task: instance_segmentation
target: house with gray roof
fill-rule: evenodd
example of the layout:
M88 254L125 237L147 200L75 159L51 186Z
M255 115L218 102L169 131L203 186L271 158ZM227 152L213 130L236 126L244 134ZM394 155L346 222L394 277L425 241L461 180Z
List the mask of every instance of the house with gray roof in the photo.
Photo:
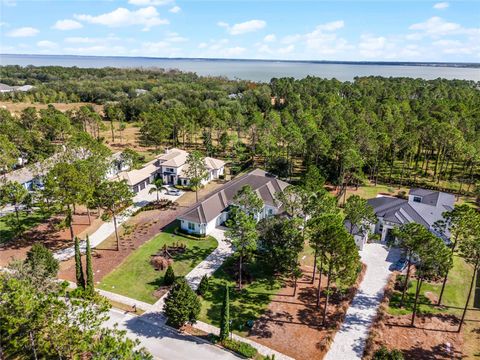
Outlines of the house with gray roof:
M373 207L378 219L377 225L372 226L372 231L381 235L381 241L392 239L392 229L408 223L419 223L436 235L448 241L450 233L438 233L434 226L436 222L443 219L442 213L453 210L455 199L454 195L438 191L415 188L409 190L408 199L403 199L395 197L381 196L367 201Z
M256 169L240 177L229 182L219 189L214 192L205 199L198 202L177 218L180 222L181 229L186 232L198 235L207 235L216 227L222 224L227 220L229 211L234 197L243 186L250 185L253 190L265 205L256 217L259 220L282 212L281 204L276 199L276 195L284 190L289 184L260 169Z

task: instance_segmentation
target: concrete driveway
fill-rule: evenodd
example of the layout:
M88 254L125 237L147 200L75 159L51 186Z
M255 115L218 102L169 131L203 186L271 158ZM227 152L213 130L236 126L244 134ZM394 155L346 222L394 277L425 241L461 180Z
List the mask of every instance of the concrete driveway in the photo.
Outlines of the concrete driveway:
M139 316L134 316L115 309L110 309L110 319L104 325L111 328L116 322L119 329L127 331L127 336L133 339L136 338L140 340L142 346L146 348L156 359L169 360L189 360L193 359L198 360L237 360L242 358L192 336L184 335L169 327L164 325L164 321L161 315L152 313Z
M362 261L367 265L365 276L348 310L344 321L340 329L337 333L331 346L329 351L325 357L326 360L360 360L362 357L369 331L384 293L384 288L391 272L389 269L392 263L395 263L400 257L400 250L393 248L389 250L385 245L378 243L373 243L369 244L365 244L364 248L360 253Z

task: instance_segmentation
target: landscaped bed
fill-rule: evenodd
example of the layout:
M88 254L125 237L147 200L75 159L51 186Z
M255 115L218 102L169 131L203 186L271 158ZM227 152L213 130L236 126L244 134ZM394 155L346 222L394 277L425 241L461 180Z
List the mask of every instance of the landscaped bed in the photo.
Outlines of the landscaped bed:
M416 282L413 278L407 293L406 302L403 308L398 305L402 294L397 290L391 291L390 301L383 306L384 310L373 326L370 342L370 353L383 345L390 349L394 348L402 351L406 358L431 358L446 359L466 357L464 358L472 358L480 354L480 310L471 308L473 304L473 295L469 305L470 309L467 313L466 322L461 333L457 333L460 316L466 301L472 270L460 257L454 256L454 266L450 272L442 301L442 307L435 306L441 287L441 281L431 284L424 283L419 299L420 304L418 310L414 328L410 327L410 323Z
M172 266L177 276L185 276L217 247L217 242L213 237L209 237L193 240L173 233L174 226L172 225L131 253L118 267L103 278L98 286L99 288L149 303L153 303L157 301L160 294L157 290L163 286L163 276L166 270L155 270L151 263L152 255L158 254L164 246L175 246L178 244L185 244L186 250L182 253L177 253L173 255L173 261Z

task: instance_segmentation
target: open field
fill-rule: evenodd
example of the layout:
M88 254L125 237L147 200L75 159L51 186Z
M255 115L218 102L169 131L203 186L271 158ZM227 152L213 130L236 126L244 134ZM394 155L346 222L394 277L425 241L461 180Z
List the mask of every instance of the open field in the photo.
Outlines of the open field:
M15 114L20 114L25 108L29 107L33 107L39 110L47 108L49 104L34 103L26 102L16 102L0 101L0 108L6 109ZM72 103L51 103L55 108L63 112L74 109L78 109L80 107L85 105L89 105L93 106L96 111L100 113L103 111L103 106L98 104L78 102Z
M169 227L163 231L154 238L141 246L127 257L117 268L103 278L98 287L109 291L150 303L154 303L159 298L153 294L163 285L163 276L166 271L156 271L150 263L151 256L159 252L164 245L171 246L177 243L181 243L187 245L187 250L182 254L178 254L173 256L174 261L172 265L174 271L177 276L183 276L187 274L216 248L217 242L214 238L210 237L203 239L194 240L186 238L182 236L173 234L176 224Z

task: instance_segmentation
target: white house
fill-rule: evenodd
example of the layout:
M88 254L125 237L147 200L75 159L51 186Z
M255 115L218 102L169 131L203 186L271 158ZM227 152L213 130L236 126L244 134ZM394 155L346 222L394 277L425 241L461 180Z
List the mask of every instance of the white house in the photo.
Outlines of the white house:
M182 230L192 234L201 235L207 235L216 227L224 223L228 217L229 208L233 201L233 198L244 185L250 185L257 195L262 199L264 206L258 215L256 216L257 220L282 212L281 205L276 199L276 194L284 190L289 184L274 177L268 173L259 169L251 171L251 172L229 182L206 198L190 207L186 212L177 218L180 222L180 226Z
M379 234L382 242L389 240L393 240L392 229L408 223L418 223L424 226L431 232L447 241L449 240L450 233L438 233L434 226L436 222L443 219L443 213L453 209L455 201L454 195L442 192L431 190L414 188L409 191L408 199L404 199L388 196L379 196L373 199L369 199L368 202L373 208L378 219L377 223L367 226L367 231L361 232L354 232L355 241L361 249L364 243L368 240L368 233L374 233Z
M163 154L157 157L157 165L159 169L158 173L162 176L163 182L166 184L187 186L189 184L189 180L186 174L186 170L189 168L186 162L188 156L188 152L176 148L168 150ZM221 160L207 157L205 159L205 165L208 171L208 177L202 181L203 184L207 183L224 175L225 162Z
M135 194L144 189L158 177L162 178L164 184L169 185L181 185L186 186L189 184L189 180L185 173L188 166L186 160L189 153L181 149L173 148L158 156L140 169L136 169L128 171L121 171L117 172L115 167L111 168L109 172L116 173L112 177L117 180L125 180ZM225 162L215 158L205 157L205 164L208 171L208 177L202 181L203 184L207 183L224 175L224 170ZM120 164L120 166L125 166L125 164Z

